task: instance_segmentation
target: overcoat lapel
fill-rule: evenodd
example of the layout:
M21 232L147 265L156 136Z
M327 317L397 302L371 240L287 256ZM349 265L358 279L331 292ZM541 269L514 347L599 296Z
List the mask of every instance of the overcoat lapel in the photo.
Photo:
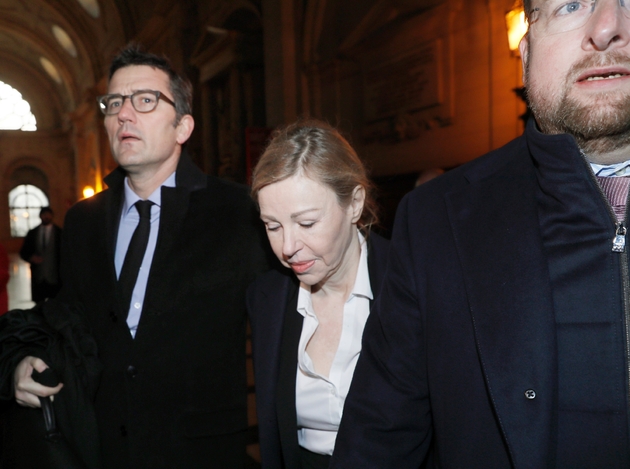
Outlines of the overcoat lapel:
M116 169L113 173L108 176L105 180L110 188L107 193L105 212L105 223L107 259L106 265L109 271L108 279L111 283L108 290L111 292L112 303L111 308L115 308L115 317L119 318L117 329L121 332L115 335L116 339L119 343L122 352L123 347L131 347L133 343L133 339L129 331L122 318L127 318L127 313L124 309L125 305L120 304L122 296L118 286L115 264L115 252L118 235L118 231L121 215L124 190L123 188L124 180L124 175L120 169Z
M111 273L111 278L115 285L117 283L117 279L114 261L118 230L122 206L123 193L122 188L108 190L106 204L106 235L108 267Z
M176 180L176 187L162 187L161 196L160 223L156 247L150 271L164 272L170 270L168 264L174 262L170 256L173 246L178 239L181 228L190 208L191 193L197 190L205 188L207 184L207 178L192 162L184 152L177 167ZM151 284L147 286L147 292L154 287L162 289L163 285L154 285L156 281L162 279L170 284L172 279L163 279L161 275L150 275ZM209 244L213 240L208 239Z
M556 361L555 323L547 262L544 256L536 204L536 179L530 156L521 145L517 154L498 171L490 175L467 174L470 185L447 195L446 202L464 278L478 351L488 390L515 467L546 467L550 457L556 396Z
M151 270L160 272L163 267L178 236L188 209L188 202L190 194L186 188L178 187L163 187L161 194L160 223L155 251L151 266ZM160 278L161 276L151 275L150 279Z

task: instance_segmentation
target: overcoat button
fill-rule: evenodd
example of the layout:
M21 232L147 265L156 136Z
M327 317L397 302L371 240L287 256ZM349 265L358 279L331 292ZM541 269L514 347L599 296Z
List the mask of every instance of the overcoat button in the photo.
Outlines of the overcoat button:
M109 315L112 322L117 322L118 317L116 313L114 311L110 311Z
M525 391L525 397L530 400L531 400L535 399L536 395L536 393L533 389L529 389Z
M129 377L134 378L135 378L137 374L137 368L131 365L127 368L127 373Z
M122 424L120 428L121 436L126 437L127 435L127 430L125 426L123 425Z

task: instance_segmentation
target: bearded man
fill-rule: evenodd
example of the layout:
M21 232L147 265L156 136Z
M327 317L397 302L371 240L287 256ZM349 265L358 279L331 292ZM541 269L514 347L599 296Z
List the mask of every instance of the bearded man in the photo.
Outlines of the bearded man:
M630 290L627 239L628 187L630 183L630 7L621 0L525 0L531 27L520 45L524 68L524 80L534 117L520 138L415 190L402 201L397 216L383 292L366 325L362 351L346 403L331 467L336 468L570 468L626 468L630 466L629 419Z

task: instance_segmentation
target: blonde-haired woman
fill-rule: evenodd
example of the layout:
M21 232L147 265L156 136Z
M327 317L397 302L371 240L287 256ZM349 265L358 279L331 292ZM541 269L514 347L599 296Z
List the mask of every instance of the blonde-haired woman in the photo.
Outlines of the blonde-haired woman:
M376 221L376 211L365 169L352 147L333 127L317 120L294 124L277 132L254 170L251 196L257 201L272 249L287 270L269 272L257 280L248 290L248 309L252 326L256 395L262 462L263 468L326 469L333 450L345 400L360 351L362 332L372 304L378 293L384 268L388 242L369 230Z

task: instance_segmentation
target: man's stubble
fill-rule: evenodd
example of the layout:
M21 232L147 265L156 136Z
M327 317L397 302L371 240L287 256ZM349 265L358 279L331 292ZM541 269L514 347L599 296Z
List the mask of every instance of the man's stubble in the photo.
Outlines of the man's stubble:
M630 69L630 58L618 51L594 54L586 57L573 65L568 73L563 86L559 92L552 92L542 84L532 82L530 69L532 48L530 43L529 52L530 56L525 71L525 81L528 85L527 90L528 102L540 128L544 133L551 134L569 133L575 137L581 149L587 154L601 154L614 151L630 144L630 93L624 94L620 91L614 93L604 92L580 98L571 95L576 78L586 69L617 64Z

